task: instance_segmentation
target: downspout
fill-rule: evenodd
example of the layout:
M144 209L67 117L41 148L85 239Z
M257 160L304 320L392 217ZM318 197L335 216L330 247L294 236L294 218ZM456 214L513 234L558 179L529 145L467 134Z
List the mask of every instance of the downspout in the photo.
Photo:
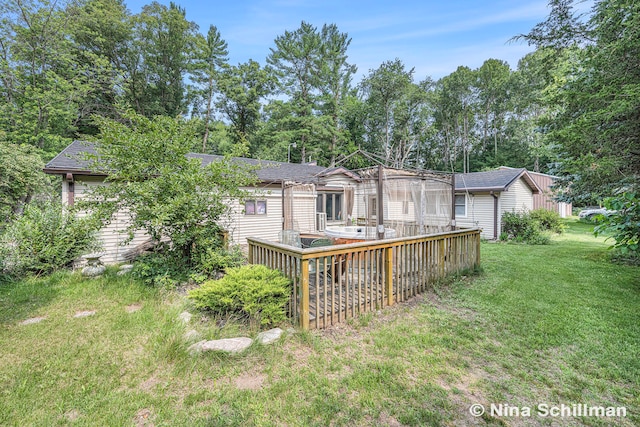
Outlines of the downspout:
M285 184L284 179L281 183L281 194L282 192L281 203L282 215L281 220L282 230L285 230Z
M452 178L451 183L452 187L451 190L452 200L452 204L451 209L452 207L451 218L451 231L457 230L456 229L455 205L455 185L456 187L455 178L455 173L452 173Z
M74 179L73 174L71 173L67 173L65 179L68 184L68 188L67 201L68 206L71 207L74 205L75 198Z
M491 191L490 193L494 200L494 218L493 235L493 239L496 240L498 239L498 196L493 192L495 191Z

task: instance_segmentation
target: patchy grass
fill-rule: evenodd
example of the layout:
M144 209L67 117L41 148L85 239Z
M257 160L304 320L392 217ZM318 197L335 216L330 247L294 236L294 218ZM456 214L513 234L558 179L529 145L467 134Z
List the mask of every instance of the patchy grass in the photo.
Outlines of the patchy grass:
M230 319L209 319L196 315L187 326L176 318L188 305L183 296L150 288L110 272L102 279L86 280L76 274L58 273L43 279L31 279L0 287L0 425L391 425L636 425L640 423L640 314L640 269L608 263L606 244L588 234L593 225L571 222L568 231L548 246L482 244L483 274L475 278L463 277L424 296L324 331L299 332L269 347L252 346L243 356L204 355L189 356L184 333L195 328L205 339L257 334ZM472 403L535 407L539 403L626 406L628 415L625 419L512 417L472 417L467 410ZM73 318L76 312L95 310L93 317ZM22 320L44 316L40 323L21 325Z

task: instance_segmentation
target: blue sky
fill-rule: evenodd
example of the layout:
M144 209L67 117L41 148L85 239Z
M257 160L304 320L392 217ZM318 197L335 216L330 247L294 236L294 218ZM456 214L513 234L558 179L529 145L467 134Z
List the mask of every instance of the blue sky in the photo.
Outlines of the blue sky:
M252 58L263 65L275 38L288 30L296 30L303 19L320 28L325 23L335 23L341 32L347 32L352 39L348 52L351 63L357 65L356 82L386 60L401 59L407 68L414 67L416 81L428 76L437 79L451 73L461 64L477 69L488 58L506 60L514 70L519 59L533 49L522 42L508 42L516 34L526 33L537 23L545 19L549 11L545 0L508 0L486 1L471 0L375 1L343 0L244 0L218 1L174 0L186 9L187 19L196 22L204 34L211 24L216 25L229 46L229 62L234 65ZM151 1L124 0L132 13L139 13L143 5ZM169 0L159 2L168 5Z

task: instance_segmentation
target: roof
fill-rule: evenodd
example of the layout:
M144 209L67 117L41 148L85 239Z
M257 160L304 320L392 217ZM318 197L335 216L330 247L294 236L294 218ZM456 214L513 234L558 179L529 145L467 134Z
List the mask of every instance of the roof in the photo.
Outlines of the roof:
M342 173L357 180L357 176L350 171L342 167L334 168L328 168L311 164L289 163L236 157L232 160L252 166L258 166L256 173L259 181L277 183L287 181L310 182L315 181L318 177ZM104 173L97 173L90 170L90 161L83 159L88 154L93 155L97 154L94 143L75 140L45 166L44 172L50 174L62 174L71 173L81 175L95 175L104 176ZM201 159L203 166L223 158L223 156L192 153L188 153L187 157Z
M525 168L519 169L501 169L483 172L477 172L462 174L456 174L455 179L455 185L456 191L481 192L488 192L493 191L498 192L507 191L511 185L519 179L522 178L535 195L541 191L539 187Z

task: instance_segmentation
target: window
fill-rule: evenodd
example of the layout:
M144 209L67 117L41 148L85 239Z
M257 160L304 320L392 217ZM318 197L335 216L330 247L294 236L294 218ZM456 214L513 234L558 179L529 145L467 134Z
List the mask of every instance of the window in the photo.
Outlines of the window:
M465 217L467 216L466 211L466 196L464 195L456 195L455 198L455 216L458 217Z
M343 193L327 193L318 193L317 197L316 206L316 212L326 213L327 219L329 221L335 221L343 219L342 213Z
M368 208L369 218L377 218L378 211L377 200L377 196L370 196L369 199Z
M266 215L267 211L267 204L266 200L245 200L245 215Z

